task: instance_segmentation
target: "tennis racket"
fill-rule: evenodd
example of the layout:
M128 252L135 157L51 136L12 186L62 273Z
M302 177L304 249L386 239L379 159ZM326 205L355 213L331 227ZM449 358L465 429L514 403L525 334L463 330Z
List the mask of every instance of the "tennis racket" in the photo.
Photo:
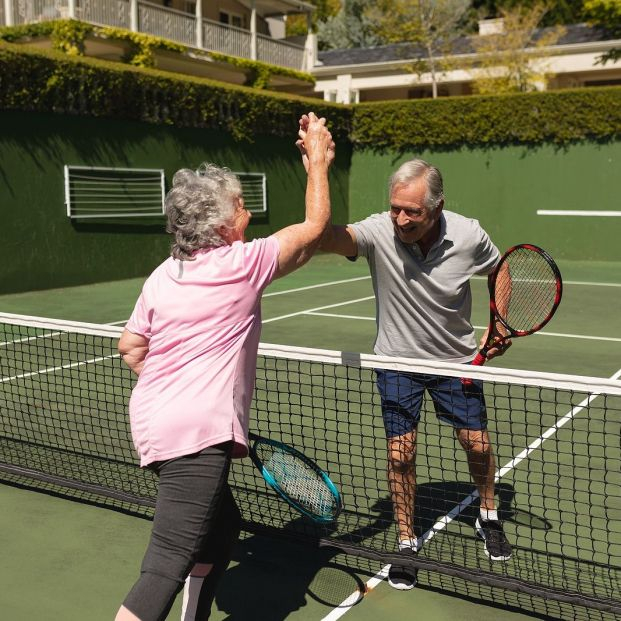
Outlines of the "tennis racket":
M296 449L277 441L259 436L250 432L251 445L249 451L251 459L270 487L295 509L319 523L334 522L342 509L342 501L339 491L327 474L314 462Z
M540 330L550 321L559 305L562 297L562 280L560 272L554 261L543 249L531 244L521 244L508 249L488 279L488 285L490 296L490 318L487 341L484 346L477 354L471 364L477 366L484 365L490 350L513 338L530 335ZM493 332L498 323L505 334L499 336ZM462 384L469 385L473 383L471 379L463 377Z

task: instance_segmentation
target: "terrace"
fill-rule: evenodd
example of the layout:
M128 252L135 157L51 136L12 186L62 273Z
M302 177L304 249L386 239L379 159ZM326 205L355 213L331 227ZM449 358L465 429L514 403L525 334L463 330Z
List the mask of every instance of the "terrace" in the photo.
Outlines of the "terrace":
M147 2L143 0L0 0L0 25L19 25L63 18L71 18L98 25L123 28L168 39L193 48L221 53L304 71L308 71L315 65L316 49L314 36L309 32L303 45L284 40L286 16L294 14L306 14L309 27L313 6L300 0L171 0Z

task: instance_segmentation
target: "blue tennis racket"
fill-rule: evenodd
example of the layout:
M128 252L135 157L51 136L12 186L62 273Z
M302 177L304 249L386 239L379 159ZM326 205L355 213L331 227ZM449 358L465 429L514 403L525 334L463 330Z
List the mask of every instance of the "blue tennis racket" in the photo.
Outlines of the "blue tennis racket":
M295 509L318 523L327 523L335 521L343 507L340 493L325 471L314 462L299 451L283 443L259 436L251 432L249 436L251 443L249 451L251 459L270 487Z

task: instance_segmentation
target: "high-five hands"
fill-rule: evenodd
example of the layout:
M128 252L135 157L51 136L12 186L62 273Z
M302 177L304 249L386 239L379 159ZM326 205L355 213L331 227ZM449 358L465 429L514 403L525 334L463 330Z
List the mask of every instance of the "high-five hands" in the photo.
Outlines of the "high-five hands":
M330 133L325 126L327 120L323 117L319 118L312 111L300 117L299 124L298 139L295 143L299 150L302 156L302 161L306 171L308 172L310 164L310 157L309 148L314 148L314 133L322 130L317 129L321 126L327 134L329 140L325 146L319 147L320 154L315 153L321 160L322 156L329 167L335 159L335 144Z

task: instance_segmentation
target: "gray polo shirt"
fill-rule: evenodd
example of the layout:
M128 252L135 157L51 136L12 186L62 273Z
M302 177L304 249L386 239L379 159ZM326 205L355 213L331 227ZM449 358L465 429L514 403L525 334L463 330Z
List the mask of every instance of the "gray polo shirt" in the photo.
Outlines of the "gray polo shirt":
M375 214L360 222L349 225L356 235L359 256L365 256L369 264L376 300L377 335L374 350L377 355L420 358L459 363L471 361L477 350L473 328L470 322L471 312L471 293L469 279L474 274L489 274L500 259L499 252L477 221L446 210L440 216L440 236L424 258L417 244L405 245L395 234L389 212Z

